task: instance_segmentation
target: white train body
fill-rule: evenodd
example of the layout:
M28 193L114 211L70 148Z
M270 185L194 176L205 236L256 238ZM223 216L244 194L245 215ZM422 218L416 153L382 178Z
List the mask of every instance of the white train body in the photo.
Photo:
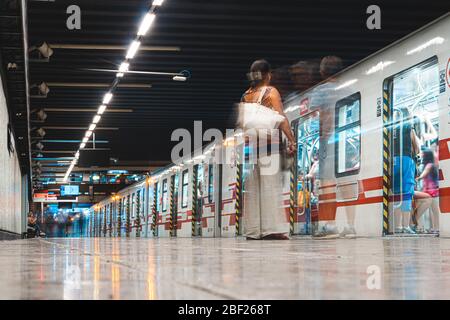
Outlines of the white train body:
M299 142L305 149L304 155L298 155L294 172L294 185L289 184L291 172L284 173L283 196L287 220L291 222L291 233L296 234L311 234L328 224L336 224L339 229L348 223L349 216L353 215L353 224L358 236L379 236L393 233L392 211L387 217L384 209L395 206L392 199L392 180L399 178L392 175L393 153L385 153L386 149L393 150L392 135L387 142L385 134L392 134L393 115L401 104L421 116L427 113L438 130L439 175L440 236L450 236L450 14L438 20L337 74L334 80L320 84L285 101L285 112L296 133ZM91 209L97 213L113 203L130 199L130 236L165 237L175 236L232 237L242 233L242 226L238 223L242 211L241 200L245 187L239 192L237 153L241 147L227 141L220 145L210 144L203 155L180 166L173 165L158 173L150 175L148 179L122 190L113 198L105 199ZM319 161L319 178L307 186L304 170L311 170L311 155L317 151ZM233 161L229 164L218 165L212 161L216 152L229 153ZM141 194L139 232L136 223L137 191ZM117 211L112 216L113 235L117 235ZM122 236L126 236L126 221L122 218ZM127 216L122 204L122 217ZM324 101L330 108L324 110Z

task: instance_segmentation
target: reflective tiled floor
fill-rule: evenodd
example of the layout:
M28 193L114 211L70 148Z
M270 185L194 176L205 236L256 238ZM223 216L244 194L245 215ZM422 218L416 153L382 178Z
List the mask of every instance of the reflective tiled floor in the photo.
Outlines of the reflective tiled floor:
M426 238L412 238L333 240L298 239L287 241L246 241L242 239L100 239L33 239L0 242L0 299L431 299L450 298L450 239Z

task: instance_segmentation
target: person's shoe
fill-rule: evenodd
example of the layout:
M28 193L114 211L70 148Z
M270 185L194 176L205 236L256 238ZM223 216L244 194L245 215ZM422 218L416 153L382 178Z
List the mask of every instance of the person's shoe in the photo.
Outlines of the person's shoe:
M356 232L353 226L349 227L345 227L343 231L340 233L340 237L343 238L351 239L356 238Z
M434 229L430 229L429 232L431 234L439 235L439 230Z
M269 234L271 235L264 236L263 239L264 240L289 240L289 237L283 234Z
M339 233L336 226L330 226L326 225L320 232L313 235L313 238L316 239L334 239L339 238Z
M409 227L404 227L403 229L403 233L410 234L415 234L417 233L413 230L408 226Z
M402 227L396 227L395 229L395 233L398 234L404 233L404 228Z
M411 228L412 230L418 234L422 234L427 233L423 227L417 227L415 228Z

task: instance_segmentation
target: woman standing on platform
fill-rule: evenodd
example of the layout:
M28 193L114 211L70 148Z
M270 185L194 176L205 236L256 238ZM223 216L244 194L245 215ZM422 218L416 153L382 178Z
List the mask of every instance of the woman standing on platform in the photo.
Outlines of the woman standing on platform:
M253 137L257 142L252 150L254 154L255 163L249 165L245 182L243 220L244 234L248 240L266 239L281 240L288 240L289 225L282 204L281 163L280 148L281 134L276 138L267 131L263 131L253 128L257 130L247 130L245 134L247 140L249 136L256 133ZM278 129L284 133L288 140L287 154L293 155L296 150L294 135L284 114L281 97L277 89L270 86L271 70L269 63L264 60L257 60L251 65L249 76L251 83L250 88L243 94L241 103L255 103L271 109L284 117ZM271 170L264 170L269 166Z

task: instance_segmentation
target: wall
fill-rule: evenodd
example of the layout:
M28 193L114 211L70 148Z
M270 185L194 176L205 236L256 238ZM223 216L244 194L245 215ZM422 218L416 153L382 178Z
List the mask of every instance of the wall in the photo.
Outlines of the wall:
M9 153L7 145L7 126L9 122L8 110L7 106L1 76L0 79L0 230L19 234L26 230L24 224L22 208L22 180L18 158L17 152ZM12 142L14 145L14 138L12 137Z

